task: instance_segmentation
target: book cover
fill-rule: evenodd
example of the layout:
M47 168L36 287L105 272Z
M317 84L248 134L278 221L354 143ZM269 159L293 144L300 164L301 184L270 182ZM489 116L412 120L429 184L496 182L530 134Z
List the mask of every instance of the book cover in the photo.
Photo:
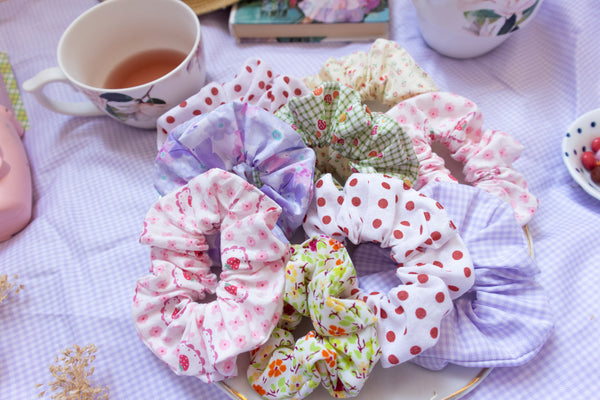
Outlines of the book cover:
M321 41L350 41L371 40L388 37L389 19L389 0L243 0L232 7L229 20L229 31L239 41L277 41L281 42L298 41L306 42Z

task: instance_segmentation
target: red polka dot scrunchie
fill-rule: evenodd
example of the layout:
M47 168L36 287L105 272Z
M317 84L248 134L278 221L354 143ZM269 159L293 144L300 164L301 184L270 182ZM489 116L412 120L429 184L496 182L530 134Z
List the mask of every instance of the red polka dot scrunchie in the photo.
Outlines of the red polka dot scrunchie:
M246 102L274 113L292 97L303 96L310 92L300 78L287 75L275 74L267 63L259 58L251 58L246 61L232 81L221 83L211 82L202 88L199 92L165 113L157 121L157 149L161 148L169 132L178 125L189 120L198 115L207 113L223 104L235 101Z
M528 189L527 183L523 174L514 169L513 164L519 157L524 147L504 131L483 130L483 117L479 109L474 103L467 99L452 93L439 92L420 95L398 104L386 113L394 118L407 132L412 139L419 162L419 175L414 187L418 190L430 181L457 181L445 166L445 160L434 152L431 147L433 142L440 143L449 150L453 159L464 164L463 171L466 182L497 196L511 205L520 224L525 225L533 216L538 206L538 200Z
M373 242L390 249L400 283L387 293L372 292L363 294L365 300L379 318L377 324L378 336L382 349L382 366L387 367L397 365L414 357L434 345L438 339L441 320L452 309L452 300L458 298L470 288L474 281L472 262L468 251L451 220L440 203L419 193L398 179L380 174L352 174L341 192L327 173L316 184L315 194L303 226L307 235L323 234L341 241L348 239L355 244ZM359 274L362 266L354 265Z
M280 207L267 196L238 176L222 170L213 169L193 179L186 185L164 196L155 203L146 216L140 242L151 246L151 263L150 274L138 279L133 302L133 315L136 329L142 341L177 374L195 376L206 382L213 382L237 375L236 359L238 355L257 347L267 340L280 317L283 304L282 295L289 245L282 243L271 232L280 213ZM222 269L219 282L211 267L211 259L208 254L215 236L219 237Z

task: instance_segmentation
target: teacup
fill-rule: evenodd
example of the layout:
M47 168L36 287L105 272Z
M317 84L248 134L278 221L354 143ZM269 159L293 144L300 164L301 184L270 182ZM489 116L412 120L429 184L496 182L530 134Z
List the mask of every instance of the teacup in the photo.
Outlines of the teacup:
M421 34L428 45L441 54L455 58L466 58L475 57L486 53L497 47L517 31L521 29L531 21L541 6L542 0L412 0L417 12L418 24Z
M157 118L163 113L200 90L204 85L206 70L203 54L199 19L192 9L181 0L108 0L89 9L72 22L60 39L57 52L58 66L43 70L23 84L23 89L34 94L41 104L53 111L76 116L88 116L107 115L128 125L141 128L155 128ZM54 82L66 82L88 98L89 102L68 102L56 100L44 93L44 86Z

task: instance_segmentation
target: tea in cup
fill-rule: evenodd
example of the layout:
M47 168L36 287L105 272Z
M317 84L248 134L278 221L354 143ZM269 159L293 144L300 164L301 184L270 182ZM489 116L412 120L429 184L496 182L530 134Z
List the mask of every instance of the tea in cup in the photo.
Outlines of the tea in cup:
M41 104L53 111L76 116L90 116L107 115L130 126L149 129L156 128L156 120L162 114L200 90L205 83L206 69L202 52L201 29L198 17L190 7L180 0L108 0L91 8L76 19L66 30L60 39L57 52L58 66L43 70L23 84L23 89L34 94ZM53 99L44 92L44 86L54 82L66 82L86 96L89 102L66 102Z

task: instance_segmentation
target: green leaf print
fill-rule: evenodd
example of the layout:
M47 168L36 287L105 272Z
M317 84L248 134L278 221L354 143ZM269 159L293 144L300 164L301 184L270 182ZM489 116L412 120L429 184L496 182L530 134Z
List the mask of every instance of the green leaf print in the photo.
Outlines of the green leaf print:
M286 386L286 379L285 377L281 377L277 383L277 386L282 389L284 389Z

